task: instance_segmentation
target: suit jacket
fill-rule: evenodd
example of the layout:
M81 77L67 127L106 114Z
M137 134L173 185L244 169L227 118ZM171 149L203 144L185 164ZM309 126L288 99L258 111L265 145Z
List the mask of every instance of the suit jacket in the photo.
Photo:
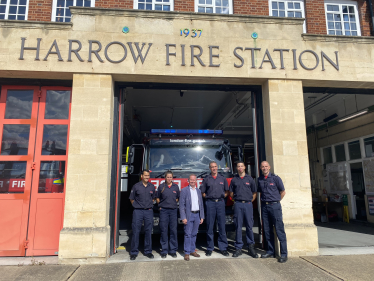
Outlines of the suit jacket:
M190 186L187 186L181 190L179 201L179 205L180 217L181 220L185 219L189 220L191 213L191 209L192 205L191 200ZM199 209L200 219L204 219L205 218L204 213L204 209L202 196L201 192L199 188L195 188L197 189Z

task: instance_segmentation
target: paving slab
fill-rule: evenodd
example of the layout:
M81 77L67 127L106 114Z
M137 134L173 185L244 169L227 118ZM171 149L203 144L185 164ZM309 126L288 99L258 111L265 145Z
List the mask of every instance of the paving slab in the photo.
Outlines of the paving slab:
M0 266L7 265L32 265L41 263L44 264L49 265L53 264L57 265L58 263L58 256L40 256L36 257L0 257Z
M116 263L101 265L82 265L68 281L83 281L88 280L93 281L97 280L104 281L120 281L124 280L139 281L146 280L161 281L175 281L220 280L224 281L231 280L254 280L258 281L267 280L324 280L329 281L338 279L306 261L298 258L290 258L288 262L284 264L278 263L276 259L248 259L244 258L240 259L229 258L213 259L215 258L204 259L194 258L189 261L175 260L169 261L165 260L154 262Z
M353 256L326 256L304 257L301 258L305 260L326 271L343 280L374 280L374 255L355 255Z
M68 280L78 267L78 265L35 265L33 266L0 266L0 281L64 281Z

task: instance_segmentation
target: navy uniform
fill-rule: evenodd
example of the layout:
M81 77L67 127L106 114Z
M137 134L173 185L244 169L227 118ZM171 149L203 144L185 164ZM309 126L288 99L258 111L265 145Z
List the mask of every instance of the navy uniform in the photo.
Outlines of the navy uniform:
M280 192L285 190L283 183L280 177L274 174L269 173L267 177L261 176L258 179L258 192L261 192L261 203L263 226L265 235L267 242L267 254L275 256L275 242L274 237L273 226L275 227L276 231L280 244L280 249L281 257L287 257L287 244L282 215L282 210L280 202L281 198Z
M133 205L134 209L133 213L132 226L133 237L132 238L130 255L137 256L139 252L138 248L139 244L139 235L141 230L143 219L144 221L144 230L145 234L144 239L144 254L147 255L152 253L152 241L151 237L153 224L153 203L155 196L156 191L154 185L148 182L147 186L144 186L142 181L135 184L132 189L130 195L129 199L134 200Z
M234 220L236 231L235 249L240 251L238 251L232 256L236 257L241 255L241 250L244 244L242 238L242 233L243 219L246 229L246 236L247 244L249 249L249 253L252 257L257 258L257 255L254 251L254 243L255 245L254 237L252 229L254 221L253 218L253 204L252 206L253 195L256 191L256 187L255 182L249 175L245 174L245 175L242 179L238 174L232 179L229 190L233 193L233 198L235 202L234 209Z
M213 229L216 218L217 218L218 227L219 233L218 242L218 246L221 252L227 251L228 244L226 235L225 224L226 221L225 216L225 192L229 190L227 181L222 175L218 174L215 179L211 174L205 177L200 187L201 193L207 195L205 196L206 212L207 236L207 255L210 255L214 248L214 236Z
M178 248L177 235L177 215L178 209L177 200L180 196L180 192L179 188L177 184L173 183L170 187L165 182L159 185L156 196L160 201L158 205L160 208L160 220L159 224L161 233L160 243L162 248L161 252L161 256L164 256L168 254L168 228L170 228L170 238L169 243L170 255L175 256Z

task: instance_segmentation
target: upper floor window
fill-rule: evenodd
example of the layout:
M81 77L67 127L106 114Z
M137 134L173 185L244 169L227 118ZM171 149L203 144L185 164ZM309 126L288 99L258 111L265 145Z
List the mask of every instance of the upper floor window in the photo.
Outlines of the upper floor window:
M52 15L52 21L61 22L70 22L71 20L71 15L69 7L71 6L86 7L94 7L95 5L95 0L54 0L53 2Z
M0 0L0 19L19 20L27 20L28 8L28 0Z
M359 18L358 17L357 2L349 1L329 1L325 3L326 21L327 29L327 33L331 35L338 35L359 36L360 34Z
M304 5L303 1L290 1L287 0L283 1L270 1L270 5L271 9L270 10L270 14L271 16L280 17L290 17L303 18L304 16Z
M195 0L195 12L204 13L211 13L228 14L232 14L233 7L232 4L232 0Z
M149 10L168 11L173 11L173 0L134 0L134 9L145 10Z

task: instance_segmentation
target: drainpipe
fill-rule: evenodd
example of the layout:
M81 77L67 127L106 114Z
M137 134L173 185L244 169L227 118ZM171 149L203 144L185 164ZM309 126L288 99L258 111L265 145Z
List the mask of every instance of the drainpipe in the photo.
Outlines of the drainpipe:
M372 35L374 35L374 20L373 9L372 0L368 0L369 7L371 19L372 19Z

